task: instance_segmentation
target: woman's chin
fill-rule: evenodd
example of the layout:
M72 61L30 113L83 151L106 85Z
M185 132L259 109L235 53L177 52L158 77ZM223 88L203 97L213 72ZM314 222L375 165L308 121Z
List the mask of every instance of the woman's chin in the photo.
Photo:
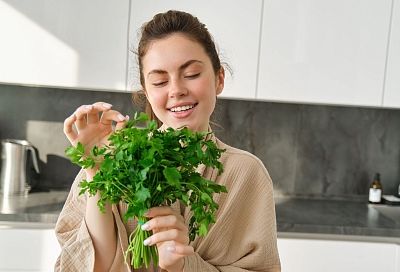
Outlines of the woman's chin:
M191 122L191 120L173 120L172 123L170 119L169 121L171 122L167 122L163 123L163 127L170 127L174 129L179 129L185 127L193 131L207 131L208 129L208 124L200 124L195 122Z

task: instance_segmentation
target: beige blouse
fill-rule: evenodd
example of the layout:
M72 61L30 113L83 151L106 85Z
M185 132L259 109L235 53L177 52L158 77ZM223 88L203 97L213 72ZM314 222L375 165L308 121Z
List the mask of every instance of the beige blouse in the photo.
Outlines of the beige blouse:
M216 215L216 223L211 226L208 234L204 237L196 237L191 244L195 251L195 255L184 257L184 272L199 271L257 271L280 272L280 262L277 247L276 222L272 181L262 162L252 154L229 146L215 138L218 147L226 150L222 155L220 159L224 166L224 172L217 178L217 171L210 168L200 167L198 170L203 176L227 187L229 193L216 194L213 199L220 205ZM55 271L93 271L94 263L94 248L84 219L85 213L86 195L79 196L79 182L86 177L82 170L76 177L66 202L56 224L56 234L62 249L55 266ZM121 203L112 207L117 228L118 236L118 242L116 255L110 271L157 271L157 269L148 269L134 270L124 262L124 253L127 248L129 235L134 229L137 223L132 220L125 223L121 219L126 209L126 205ZM188 225L190 218L190 209L175 203L172 208L179 210Z

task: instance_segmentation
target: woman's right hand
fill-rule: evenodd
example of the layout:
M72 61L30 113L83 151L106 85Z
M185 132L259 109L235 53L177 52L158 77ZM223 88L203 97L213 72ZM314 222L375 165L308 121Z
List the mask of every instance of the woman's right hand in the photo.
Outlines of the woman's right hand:
M97 102L91 105L83 105L76 109L72 115L65 119L64 124L64 133L72 145L76 146L78 142L82 143L85 148L85 152L90 152L94 145L99 147L105 145L109 136L113 131L113 122L116 122L115 129L117 130L124 127L125 123L129 118L128 116L124 116L119 112L111 109L112 105L102 102Z

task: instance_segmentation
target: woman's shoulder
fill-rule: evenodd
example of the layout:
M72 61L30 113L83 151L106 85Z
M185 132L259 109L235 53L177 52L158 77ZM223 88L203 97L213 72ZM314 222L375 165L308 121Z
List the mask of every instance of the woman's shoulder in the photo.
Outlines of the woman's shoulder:
M235 195L235 192L246 192L254 196L269 195L272 191L273 183L272 185L272 180L263 162L255 155L247 151L228 145L217 139L217 144L220 148L225 149L220 159L224 167L224 169L217 182L223 184L228 188L229 195Z
M225 143L218 139L217 140L218 147L225 150L222 154L222 158L228 159L232 161L237 161L242 164L246 166L254 165L255 166L259 166L263 168L265 168L264 164L263 163L258 157L253 154L249 152L229 145Z
M253 154L249 152L229 145L224 143L221 140L217 139L217 144L220 148L226 150L222 154L221 158L221 162L223 163L225 171L230 171L232 170L236 172L240 171L242 174L246 174L265 178L270 179L269 174L264 164L258 157Z

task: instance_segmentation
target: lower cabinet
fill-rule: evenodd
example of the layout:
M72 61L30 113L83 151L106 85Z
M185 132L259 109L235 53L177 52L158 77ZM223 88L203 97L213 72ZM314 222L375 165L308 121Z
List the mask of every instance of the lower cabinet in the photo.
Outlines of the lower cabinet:
M60 248L54 233L54 229L16 229L0 229L0 272L7 272L16 271L23 272L27 271L31 272L54 271L54 265L60 251Z
M400 245L393 243L383 243L351 241L327 240L284 238L278 238L278 246L282 268L282 272L339 272L356 272L354 271L371 272L381 271L390 272L400 272Z
M368 272L384 271L387 272L400 272L400 245L393 243L348 241L319 239L278 238L278 247L282 268L282 272L353 272L357 271ZM0 229L0 272L9 272L14 271L25 272L54 271L54 265L60 252L60 248L55 236L53 229Z

